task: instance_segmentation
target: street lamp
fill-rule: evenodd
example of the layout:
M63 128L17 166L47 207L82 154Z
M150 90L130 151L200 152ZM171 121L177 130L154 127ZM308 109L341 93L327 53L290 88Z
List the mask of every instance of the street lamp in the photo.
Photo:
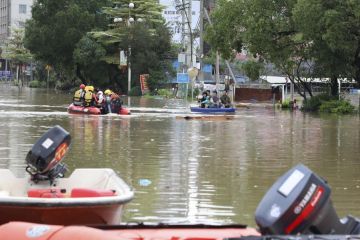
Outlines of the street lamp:
M131 55L131 46L129 42L128 49L127 65L128 67L128 96L130 96L131 84L131 63L130 59ZM133 9L135 5L133 4L135 3L130 2L128 6L129 10L128 18L126 22L127 22L127 26L130 27L130 24L134 22L135 22L135 20L134 18L130 16L131 12L131 9ZM114 23L117 23L125 21L120 17L121 18L114 18ZM139 18L138 20L137 18L137 22L143 22L143 19ZM130 106L130 99L128 105Z

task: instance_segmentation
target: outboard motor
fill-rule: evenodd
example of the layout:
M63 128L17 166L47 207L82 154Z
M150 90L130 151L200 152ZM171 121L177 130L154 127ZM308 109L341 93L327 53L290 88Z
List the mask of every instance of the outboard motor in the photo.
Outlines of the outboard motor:
M28 153L26 157L27 166L26 170L31 176L31 180L36 183L42 181L49 180L51 185L55 178L63 177L67 169L66 165L61 162L69 149L71 138L69 133L61 127L57 125L49 130L34 144L32 148Z
M360 221L352 216L348 216L340 220L331 202L330 195L331 191L329 186L326 181L315 174L302 164L299 164L280 177L268 191L261 201L256 210L255 215L255 220L259 227L262 234L278 234L336 234L340 235L343 234L347 235L360 233Z

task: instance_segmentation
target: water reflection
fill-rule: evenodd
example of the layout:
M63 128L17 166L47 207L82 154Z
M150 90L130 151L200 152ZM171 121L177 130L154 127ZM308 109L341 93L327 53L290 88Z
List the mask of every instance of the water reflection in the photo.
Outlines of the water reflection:
M179 120L174 116L184 112L184 103L179 100L169 100L138 98L131 100L132 108L139 111L129 116L108 115L104 116L68 115L66 107L71 99L71 95L39 90L9 88L0 85L0 93L3 97L0 102L0 167L12 169L19 176L24 175L25 157L32 144L50 127L59 124L70 132L72 137L72 146L66 160L70 170L81 167L111 167L122 176L135 190L135 198L128 206L123 220L129 221L176 222L245 223L254 226L253 214L258 203L266 191L278 177L299 162L304 164L328 180L332 188L332 198L339 215L343 216L350 213L356 216L360 216L357 200L360 196L359 158L360 134L360 122L358 116L312 115L297 112L282 112L264 108L239 109L234 120L222 121ZM147 179L151 184L146 186L138 184L141 179Z

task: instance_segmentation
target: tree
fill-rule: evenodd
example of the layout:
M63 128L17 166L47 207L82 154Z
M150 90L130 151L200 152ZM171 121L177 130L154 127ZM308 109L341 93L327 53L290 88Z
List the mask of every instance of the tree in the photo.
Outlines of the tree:
M55 71L59 74L62 79L73 78L78 71L74 71L75 68L73 56L76 45L79 41L87 32L97 28L101 28L106 25L106 17L100 12L101 7L106 6L108 0L59 0L55 1L47 0L34 1L32 8L32 19L28 20L26 24L25 37L25 45L34 55L36 59L53 66Z
M168 65L166 61L171 50L170 38L171 38L169 30L165 25L161 12L163 8L156 0L138 1L131 1L135 4L133 9L129 9L129 1L125 0L119 1L114 1L112 6L103 8L103 12L107 14L110 22L107 29L103 31L93 31L92 35L107 51L107 55L103 58L107 63L119 65L119 54L120 50L124 50L129 58L132 66L132 82L139 86L139 74L154 74L150 78L149 88L153 89L165 79L165 74ZM114 81L120 89L126 89L127 73L123 70L120 75L114 76ZM129 17L133 18L135 22L129 23ZM131 56L128 52L131 46ZM155 75L157 79L154 79Z
M94 40L89 35L85 35L77 44L73 54L74 61L77 66L78 76L82 76L84 80L83 82L101 87L104 87L109 84L108 79L108 74L103 74L108 71L106 63L102 59L106 54L106 49L101 45Z
M251 60L245 62L241 65L242 71L243 69L245 73L250 79L251 80L258 80L260 76L260 74L264 67L262 62Z
M19 79L19 74L21 79L23 79L24 75L24 71L20 71L25 64L29 64L32 60L32 56L29 50L24 47L24 29L14 28L11 31L11 36L7 42L5 47L3 50L2 56L6 59L9 59L16 67L16 75L18 81Z
M307 95L312 96L312 92L309 84L313 78L330 78L331 91L333 95L337 94L337 79L345 77L354 78L359 82L360 76L360 40L359 31L360 27L359 0L334 0L330 1L322 0L276 0L272 1L262 0L244 0L232 1L220 0L220 6L213 15L214 27L209 28L207 32L209 40L224 56L228 56L241 45L257 57L273 64L295 84L299 93L306 101ZM229 28L224 27L229 24Z
M243 0L233 1L223 0L219 0L219 7L212 13L211 17L213 20L211 25L208 24L206 27L206 32L205 39L210 43L212 47L220 52L223 58L230 59L234 57L236 52L241 52L243 47L243 20L244 13Z
M354 78L360 84L360 34L359 30L360 26L360 6L359 8L360 1L348 0L336 0L332 1L318 0L299 0L294 9L294 18L299 29L302 33L301 37L304 41L311 42L311 48L312 56L314 60L316 68L315 75L326 75L330 77L332 89L332 95L337 95L337 78Z

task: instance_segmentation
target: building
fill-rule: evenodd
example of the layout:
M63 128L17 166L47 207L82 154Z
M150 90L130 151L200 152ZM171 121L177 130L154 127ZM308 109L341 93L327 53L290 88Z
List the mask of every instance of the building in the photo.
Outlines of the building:
M183 43L184 38L186 33L183 32L183 21L181 12L182 4L182 0L177 1L175 0L160 0L159 3L165 7L162 14L167 24L170 28L172 35L172 41L176 43ZM200 0L192 0L191 5L192 18L191 19L192 33L196 32L199 28L200 6ZM194 46L199 46L199 40L197 37L194 41ZM187 21L185 19L184 24L187 24Z
M0 43L2 43L10 36L11 28L21 28L25 26L26 20L31 18L31 8L33 4L34 0L0 0Z

